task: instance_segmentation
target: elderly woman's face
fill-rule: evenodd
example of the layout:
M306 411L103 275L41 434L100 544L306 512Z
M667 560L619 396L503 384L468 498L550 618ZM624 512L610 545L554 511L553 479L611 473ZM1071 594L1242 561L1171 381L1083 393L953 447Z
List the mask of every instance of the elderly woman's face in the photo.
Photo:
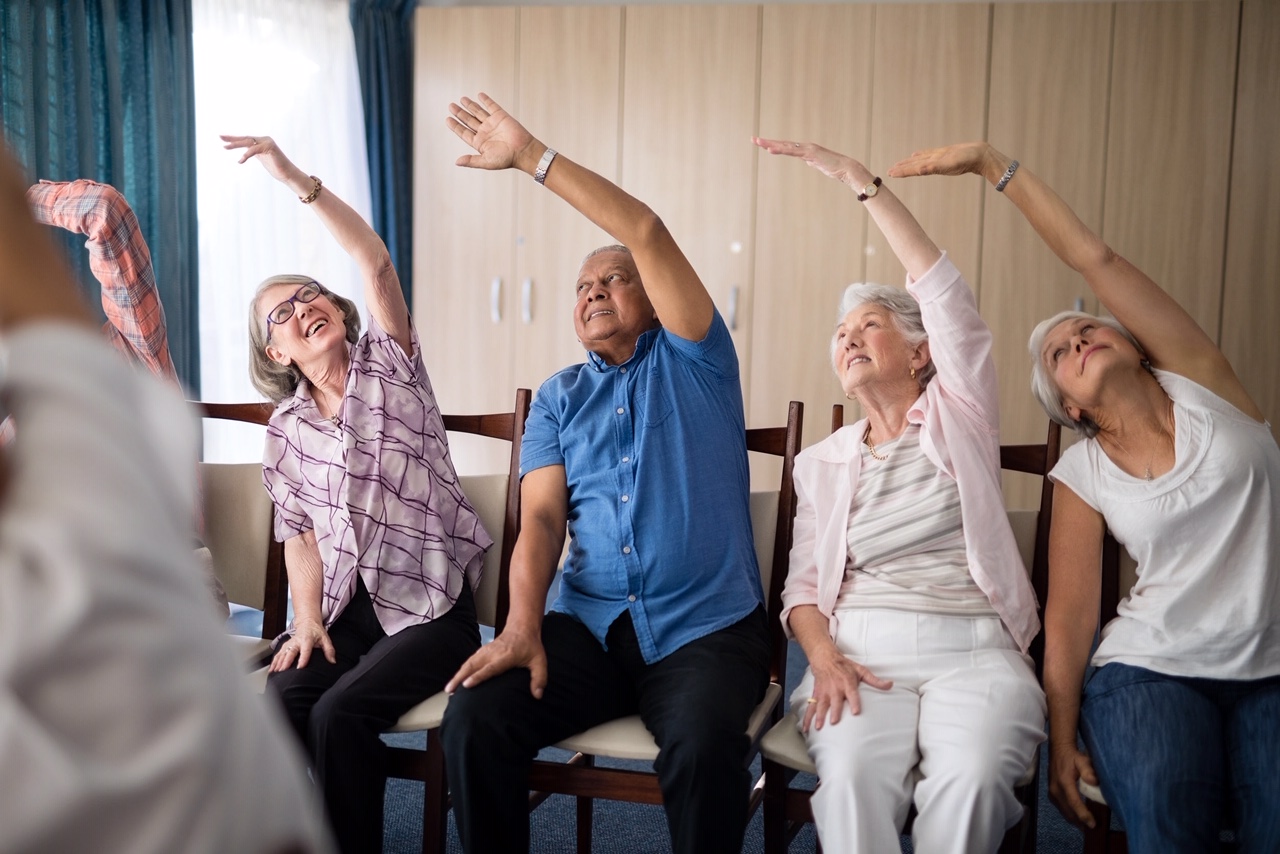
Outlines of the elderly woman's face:
M1047 334L1041 350L1041 361L1057 384L1064 408L1073 419L1079 419L1081 410L1091 407L1108 374L1119 368L1141 370L1142 355L1122 333L1090 317L1068 319L1058 324Z
M855 395L858 390L879 384L906 384L910 379L910 373L916 348L911 347L895 323L892 312L877 303L864 303L849 311L834 332L835 348L833 358L833 366L846 395Z
M346 334L343 314L324 293L314 294L315 284L289 284L271 286L258 298L257 315L266 328L268 337L267 356L280 364L303 363L336 347L344 347ZM292 306L292 313L287 312L284 306Z

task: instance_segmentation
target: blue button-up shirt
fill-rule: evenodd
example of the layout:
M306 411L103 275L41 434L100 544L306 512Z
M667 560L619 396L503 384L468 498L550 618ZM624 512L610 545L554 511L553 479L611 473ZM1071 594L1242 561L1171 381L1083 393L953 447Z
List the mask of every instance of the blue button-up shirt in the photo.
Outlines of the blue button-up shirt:
M752 612L763 600L749 514L749 480L743 409L736 353L729 333L718 312L702 342L686 341L661 328L643 333L630 360L614 367L590 352L586 363L561 370L542 385L532 405L523 440L521 474L552 464L566 469L570 546L555 610L577 617L603 645L609 626L629 609L646 663L656 662L691 641L733 624Z

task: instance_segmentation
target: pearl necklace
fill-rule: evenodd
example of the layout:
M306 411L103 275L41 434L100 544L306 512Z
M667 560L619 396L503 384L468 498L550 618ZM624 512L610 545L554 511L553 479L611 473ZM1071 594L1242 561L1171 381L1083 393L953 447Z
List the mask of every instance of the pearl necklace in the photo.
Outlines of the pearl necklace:
M864 434L863 440L872 458L878 461L885 461L889 458L888 454L882 455L876 452L875 445L870 436L871 430L871 426L869 423Z

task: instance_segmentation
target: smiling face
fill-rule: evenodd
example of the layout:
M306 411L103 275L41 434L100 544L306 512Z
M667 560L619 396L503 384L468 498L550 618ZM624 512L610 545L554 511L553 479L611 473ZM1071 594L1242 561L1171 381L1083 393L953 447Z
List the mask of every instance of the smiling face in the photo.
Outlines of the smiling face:
M596 353L611 364L620 364L634 353L636 342L642 333L658 325L656 315L645 291L630 252L610 249L591 255L583 262L576 284L576 299L573 311L575 331L586 349Z
M833 366L846 395L855 396L858 391L891 384L901 384L911 394L911 369L920 370L928 361L928 342L912 346L895 324L892 311L876 303L866 302L851 309L837 326L834 335Z
M296 363L300 366L325 355L335 348L345 348L346 332L343 312L322 292L309 303L294 298L292 315L280 323L272 322L268 330L269 338L265 351L269 358L282 365ZM289 283L272 286L263 291L258 300L256 315L265 328L269 316L296 295L303 286Z
M1058 387L1063 407L1072 420L1076 420L1093 405L1107 375L1119 366L1141 367L1142 355L1128 338L1119 331L1090 317L1078 317L1065 320L1053 327L1046 336L1038 358Z

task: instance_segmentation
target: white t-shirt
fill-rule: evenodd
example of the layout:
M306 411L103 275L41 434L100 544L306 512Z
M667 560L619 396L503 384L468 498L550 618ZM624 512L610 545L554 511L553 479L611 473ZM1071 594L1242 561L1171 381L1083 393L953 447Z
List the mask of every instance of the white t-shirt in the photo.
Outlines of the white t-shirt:
M1104 629L1092 663L1121 662L1172 675L1243 680L1280 675L1280 452L1267 424L1255 421L1218 396L1187 378L1158 370L1155 376L1174 402L1176 463L1171 471L1150 481L1124 473L1108 458L1096 440L1081 441L1067 450L1050 475L1103 515L1111 532L1137 562L1137 582Z
M10 479L0 499L0 776L0 852L209 852L331 851L326 831L293 741L276 711L251 692L207 600L188 537L194 506L194 417L174 392L127 365L92 329L49 323L23 327L3 340L0 397L20 424L20 437L5 451Z

